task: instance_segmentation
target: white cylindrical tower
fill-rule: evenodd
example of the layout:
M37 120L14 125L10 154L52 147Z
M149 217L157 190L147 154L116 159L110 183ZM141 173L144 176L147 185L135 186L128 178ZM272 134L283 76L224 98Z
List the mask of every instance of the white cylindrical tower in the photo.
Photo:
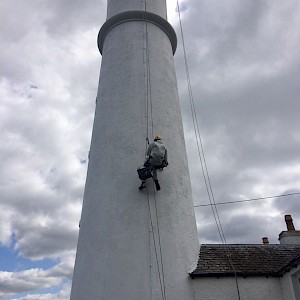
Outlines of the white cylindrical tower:
M84 196L77 252L71 292L71 300L112 300L116 299L131 300L151 299L190 300L194 298L188 272L197 264L199 247L191 191L173 57L176 47L176 36L171 26L166 20L166 9L165 0L108 0L108 18L99 33L98 40L99 49L103 56L89 159L88 171ZM151 139L156 135L161 135L168 150L169 167L158 173L161 190L157 193L150 178L147 183L147 189L138 191L139 182L136 169L144 162L147 136Z

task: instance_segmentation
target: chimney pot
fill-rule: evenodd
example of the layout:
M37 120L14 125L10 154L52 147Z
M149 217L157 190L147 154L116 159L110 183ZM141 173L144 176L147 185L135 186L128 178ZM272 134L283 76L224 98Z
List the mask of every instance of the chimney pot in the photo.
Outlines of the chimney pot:
M292 215L285 215L285 221L287 226L287 230L290 231L295 230L294 223L293 225L293 220L291 216Z
M268 237L264 237L262 238L263 244L269 244L269 242Z

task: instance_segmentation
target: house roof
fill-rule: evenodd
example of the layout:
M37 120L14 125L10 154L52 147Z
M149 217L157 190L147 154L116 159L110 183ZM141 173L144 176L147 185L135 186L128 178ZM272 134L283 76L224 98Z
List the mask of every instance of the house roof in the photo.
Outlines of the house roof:
M300 245L292 245L264 244L260 245L250 244L228 244L226 245L212 244L201 245L197 267L190 275L192 278L197 277L210 277L233 276L235 275L232 265L233 265L237 276L281 276L286 272L300 263Z

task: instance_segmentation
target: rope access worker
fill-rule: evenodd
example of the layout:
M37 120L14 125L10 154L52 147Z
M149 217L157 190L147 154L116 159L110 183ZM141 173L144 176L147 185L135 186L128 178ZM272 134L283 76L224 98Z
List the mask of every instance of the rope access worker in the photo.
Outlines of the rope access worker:
M154 141L149 145L147 150L146 153L146 159L144 165L145 167L150 169L152 177L156 187L156 190L159 191L160 189L160 185L158 181L157 174L157 169L162 169L168 165L167 152L167 150L165 146L162 141L161 137L157 135L156 137L155 135ZM143 179L140 187L138 188L141 190L145 188L146 188L146 179Z

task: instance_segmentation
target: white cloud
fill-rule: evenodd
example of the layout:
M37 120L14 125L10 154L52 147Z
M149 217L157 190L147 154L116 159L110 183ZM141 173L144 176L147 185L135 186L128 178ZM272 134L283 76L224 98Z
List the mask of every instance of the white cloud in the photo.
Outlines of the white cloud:
M11 296L18 294L29 292L31 294L36 291L57 287L61 286L61 291L56 295L52 295L48 294L42 295L39 294L26 296L26 297L20 299L61 299L57 297L67 297L69 292L70 285L70 281L72 277L75 255L75 251L73 250L61 256L61 262L49 269L45 270L39 268L37 269L30 269L22 271L8 272L0 272L0 297Z
M10 300L69 300L70 296L70 286L69 284L65 284L60 291L56 294L50 293L42 294L36 293L38 294L30 294L24 297L13 298Z
M61 284L61 278L57 277L53 277L46 271L39 269L32 269L19 272L0 272L1 291L0 296L4 296L8 294L12 294L21 293L29 291L52 287Z

